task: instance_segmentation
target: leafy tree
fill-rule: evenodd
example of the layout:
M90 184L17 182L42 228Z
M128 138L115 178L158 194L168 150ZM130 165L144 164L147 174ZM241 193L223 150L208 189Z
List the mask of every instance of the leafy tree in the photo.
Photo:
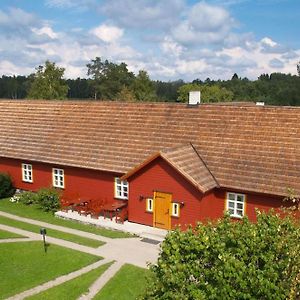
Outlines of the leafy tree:
M65 69L56 66L55 62L46 61L44 66L40 66L36 68L36 72L28 94L28 98L35 99L55 99L59 100L67 98L68 86L62 78L64 74Z
M94 91L94 99L115 99L118 94L124 86L128 87L132 85L134 78L134 74L128 71L127 65L125 63L117 64L107 61L109 60L102 61L100 57L97 57L88 64L87 65L88 70L87 75L92 77L92 87Z
M8 174L4 173L0 173L0 199L12 196L14 194L15 190L15 189L13 186L13 184L11 178Z
M133 83L132 87L135 97L138 101L152 101L156 99L157 97L156 95L154 86L152 81L151 81L147 72L143 70L140 70Z
M177 100L178 96L178 92L177 92L180 87L185 84L183 80L179 79L181 80L165 82L159 81L154 81L153 83L158 99L158 100L165 101L175 102Z
M299 299L300 293L300 227L296 220L289 216L283 218L273 213L261 213L257 212L257 223L251 223L246 217L238 222L234 222L227 216L215 223L199 224L193 229L191 228L184 232L179 229L169 233L162 245L157 265L151 265L152 276L149 282L148 287L142 299L180 300L208 299Z
M198 85L200 84L187 84L180 87L178 91L179 96L178 99L182 102L188 102L188 97L189 91L201 91L201 102L205 103L220 102L225 102L232 101L233 99L233 92L223 87L221 87L215 84L214 85L210 84Z
M192 91L201 91L201 86L199 84L195 83L188 83L190 84L185 84L181 86L178 90L178 101L183 102L188 102L189 92Z
M300 60L297 65L297 72L300 77Z
M136 100L134 93L128 88L129 87L124 86L123 87L119 93L117 95L116 99L121 101L130 102L135 102Z

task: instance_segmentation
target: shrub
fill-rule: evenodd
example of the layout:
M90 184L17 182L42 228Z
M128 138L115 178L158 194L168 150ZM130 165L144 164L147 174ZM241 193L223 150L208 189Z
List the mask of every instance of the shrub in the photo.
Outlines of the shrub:
M17 195L17 196L19 200L17 201L26 205L28 205L35 204L37 201L37 194L31 191L25 191Z
M153 276L142 299L178 299L182 300L197 299L298 299L300 292L300 229L295 220L289 216L282 218L270 211L270 213L257 213L257 223L252 223L246 218L238 222L232 222L228 216L214 224L210 223L206 225L200 224L195 228L183 232L178 229L168 234L162 245L157 265L150 266Z
M20 193L17 197L18 201L12 201L15 202L19 202L28 205L36 204L41 209L45 211L56 212L60 207L59 194L56 189L52 188L42 188L36 192L28 191Z
M8 174L4 173L0 173L0 199L10 197L14 194L15 190L15 189L13 186L11 178Z
M57 190L53 188L43 188L39 190L36 195L36 202L41 209L45 211L55 212L56 211L60 208L59 194Z

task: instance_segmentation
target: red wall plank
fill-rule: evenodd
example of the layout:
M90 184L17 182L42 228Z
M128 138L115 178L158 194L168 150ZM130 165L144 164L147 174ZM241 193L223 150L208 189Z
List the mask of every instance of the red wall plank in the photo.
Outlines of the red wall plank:
M52 187L52 168L56 167L64 169L65 179L65 189L62 190L65 196L70 197L80 196L81 198L90 199L101 199L111 203L114 199L114 180L115 174L93 170L59 166L36 162L24 161L4 158L0 158L0 172L6 172L10 174L16 188L35 191L42 187ZM21 163L28 163L32 164L33 170L33 183L27 183L22 181L22 170Z

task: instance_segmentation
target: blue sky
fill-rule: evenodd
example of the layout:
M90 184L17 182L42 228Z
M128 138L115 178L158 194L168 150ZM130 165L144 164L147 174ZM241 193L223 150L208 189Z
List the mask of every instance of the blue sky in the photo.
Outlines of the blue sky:
M86 77L86 64L97 56L119 63L126 62L130 70L136 73L141 69L147 70L152 79L169 80L183 79L187 81L199 78L204 80L208 77L215 79L230 79L234 73L253 80L263 73L279 72L296 74L296 65L300 58L300 0L210 0L205 1L185 0L8 0L0 0L0 75L29 74L48 59L65 68L65 77L69 78Z

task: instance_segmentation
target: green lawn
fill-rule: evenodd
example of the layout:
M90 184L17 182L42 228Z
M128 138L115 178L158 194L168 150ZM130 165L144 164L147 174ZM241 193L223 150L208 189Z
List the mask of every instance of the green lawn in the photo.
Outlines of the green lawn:
M4 299L8 297L21 292L65 274L67 274L97 261L102 258L51 244L48 248L47 254L44 252L43 243L41 242L17 242L15 243L6 243L0 244L0 279L0 299Z
M76 278L72 280L66 282L58 286L54 287L36 295L26 298L26 300L51 300L55 299L64 300L76 300L79 296L88 291L88 289L93 283L112 263L109 263L102 266Z
M7 199L2 199L0 202L0 211L2 211L17 215L18 216L29 218L45 222L53 224L67 227L84 231L100 235L111 238L124 238L133 237L130 234L119 231L113 230L109 230L104 228L98 227L91 225L87 225L74 221L61 219L56 217L51 213L45 212L39 209L35 206L30 206L24 205L20 203L12 203Z
M129 264L125 264L117 273L100 291L93 299L96 300L132 300L136 299L142 293L145 288L147 281L147 277L149 273L147 269L140 268Z
M0 230L0 239L18 238L23 238L25 237L14 233L2 230Z
M59 231L52 229L47 229L47 235L53 237L58 238L69 241L79 244L91 247L96 248L105 244L104 242L79 236L72 234ZM38 233L40 232L40 226L35 225L15 220L1 216L0 217L0 224L4 224L5 225L14 227L33 232Z

